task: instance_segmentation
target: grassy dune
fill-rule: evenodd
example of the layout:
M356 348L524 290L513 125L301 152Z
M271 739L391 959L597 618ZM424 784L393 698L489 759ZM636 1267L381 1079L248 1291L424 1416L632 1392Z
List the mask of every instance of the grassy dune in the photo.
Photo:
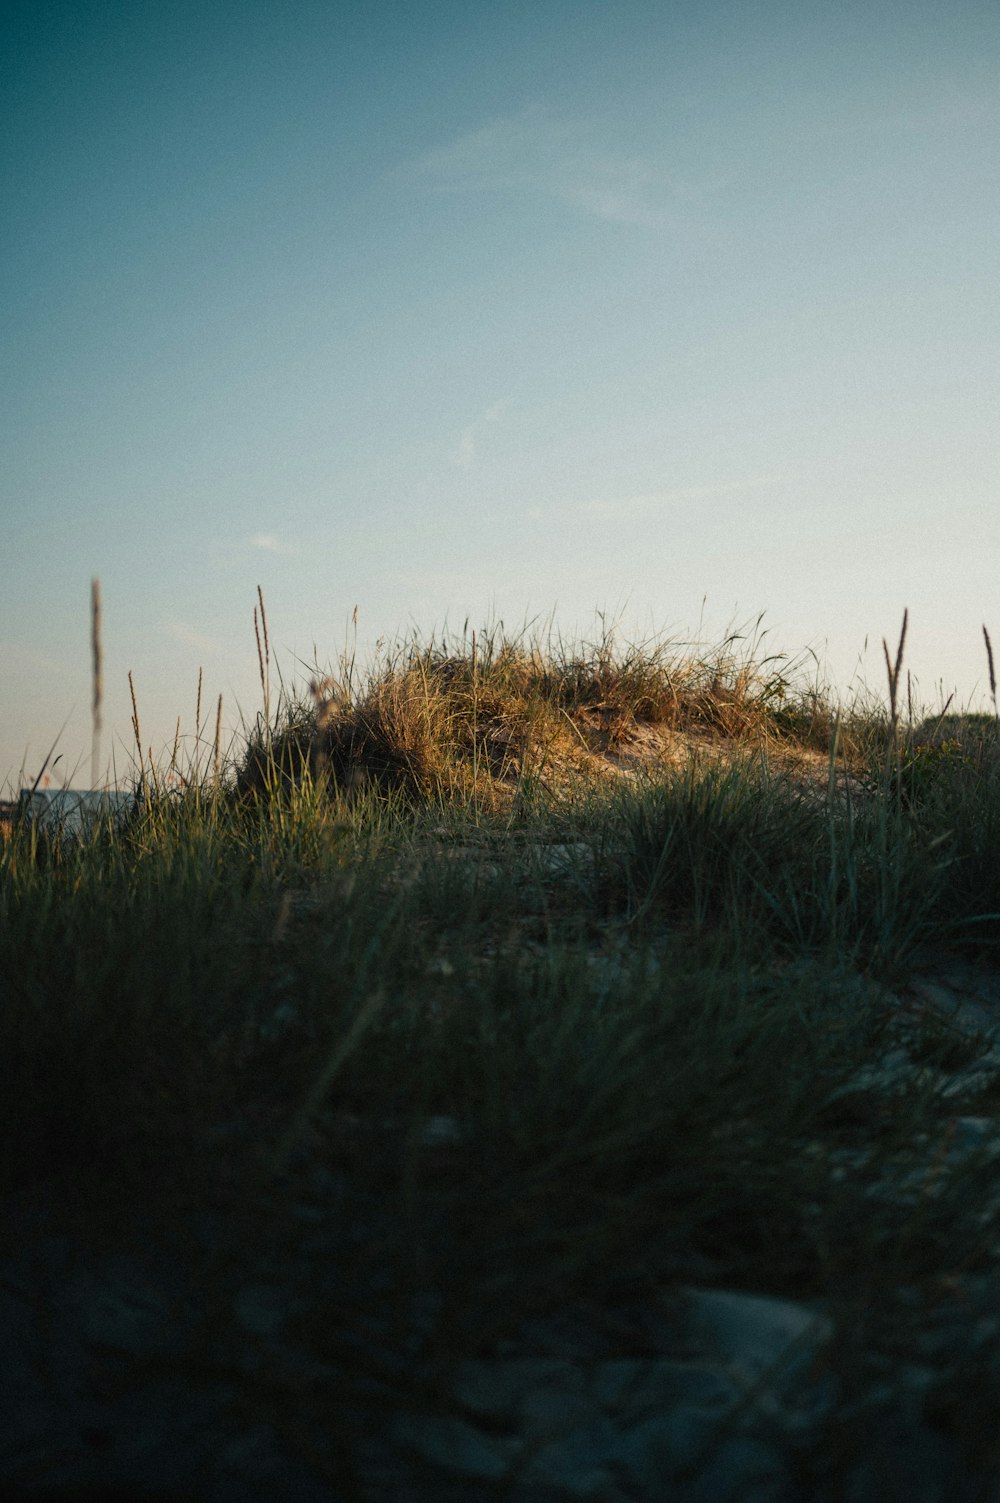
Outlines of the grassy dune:
M366 1311L404 1313L420 1289L448 1290L441 1354L487 1349L530 1312L625 1285L651 1290L690 1280L831 1303L845 1334L836 1354L846 1395L870 1378L856 1310L865 1301L873 1343L917 1340L899 1292L993 1263L997 1228L980 1214L992 1173L985 1157L905 1213L871 1189L906 1172L914 1144L941 1138L959 1111L991 1115L989 1101L946 1102L933 1084L911 1085L891 1102L851 1083L904 1037L929 1065L952 1071L985 1047L906 1001L908 981L945 955L991 960L1000 936L1000 777L994 719L907 718L898 702L903 647L889 664L891 700L844 707L731 639L711 655L689 659L660 647L555 649L493 633L451 644L402 643L362 677L351 664L272 706L266 629L260 641L264 709L227 756L211 741L182 768L175 748L135 770L138 810L128 825L61 840L15 819L0 848L0 1190L12 1206L42 1195L88 1239L111 1239L136 1205L165 1228L212 1206L251 1248L263 1233L287 1241L290 1268L302 1224L292 1212L317 1168L344 1174L344 1305L312 1339L343 1355ZM847 1177L834 1172L845 1149L869 1154ZM345 1233L353 1218L370 1229L360 1243Z

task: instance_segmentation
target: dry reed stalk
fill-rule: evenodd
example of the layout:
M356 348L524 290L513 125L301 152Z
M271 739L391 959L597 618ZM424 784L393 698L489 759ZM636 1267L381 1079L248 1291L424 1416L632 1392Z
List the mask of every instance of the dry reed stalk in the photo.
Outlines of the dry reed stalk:
M101 595L99 578L94 577L91 584L91 609L93 677L92 722L91 787L96 789L100 762L100 743L102 726L103 674Z
M261 621L264 637L265 655L266 661L269 666L269 638L263 594L259 584L257 590L260 607Z
M128 673L128 680L130 689L133 713L132 717L132 721L134 736L141 761L143 757L141 741L140 727L135 690L131 669Z
M223 698L221 692L218 701L215 735L213 753L214 779L217 786L220 780L220 760L221 726Z
M194 758L192 772L192 779L196 785L200 776L200 742L201 720L201 708L203 677L203 668L199 666L197 691L194 745Z
M988 658L989 682L995 717L1000 718L1000 713L998 713L997 688L994 660L991 641L985 623L982 629Z
M260 608L260 618L263 635L264 653L265 681L264 691L265 695L265 717L269 727L270 723L269 707L270 703L269 684L270 653L269 636L264 599L261 587L257 585L257 590Z
M263 694L266 698L265 669L257 607L254 607L253 616L258 657L259 671L259 677Z
M339 686L333 678L311 679L309 686L314 705L314 725L310 742L309 763L313 779L318 781L328 764L329 759L325 745L325 733L340 711Z
M131 670L129 670L128 676L132 705L132 722L134 737L138 754L141 786L144 794L146 789L145 762L142 745L140 725L134 684Z
M898 715L897 700L898 684L902 666L904 647L908 622L908 609L904 609L901 632L894 666L890 659L887 641L883 638L883 647L889 682L891 723L894 733L898 725Z

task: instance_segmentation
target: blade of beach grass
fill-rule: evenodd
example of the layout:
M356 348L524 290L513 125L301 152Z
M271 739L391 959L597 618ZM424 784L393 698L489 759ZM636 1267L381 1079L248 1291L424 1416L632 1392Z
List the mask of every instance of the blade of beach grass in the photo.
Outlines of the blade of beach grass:
M53 754L59 741L69 722L70 716L67 716L48 752L32 785L26 802L29 808L50 763L53 767L61 758L61 754L52 761ZM31 821L31 832L32 850L34 850L37 833L35 822Z
M345 1036L326 1062L271 1156L269 1167L272 1174L279 1176L305 1127L321 1105L338 1073L359 1044L365 1032L381 1010L388 997L387 989L379 985L363 1004Z
M262 587L258 583L257 590L260 609L260 620L263 637L264 653L262 667L262 683L264 699L265 732L267 739L268 748L270 748L270 732L271 728L270 713L270 651L269 636ZM258 652L260 652L260 643L258 639Z

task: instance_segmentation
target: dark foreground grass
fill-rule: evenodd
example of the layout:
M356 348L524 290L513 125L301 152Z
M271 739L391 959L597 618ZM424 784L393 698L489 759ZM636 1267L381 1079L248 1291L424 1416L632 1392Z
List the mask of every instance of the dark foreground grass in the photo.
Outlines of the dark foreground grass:
M324 1293L305 1288L300 1343L343 1375L335 1391L302 1389L291 1376L239 1377L243 1398L289 1435L357 1427L358 1404L436 1402L432 1373L464 1354L487 1354L527 1318L584 1299L609 1308L625 1291L649 1300L685 1281L825 1301L838 1326L830 1363L843 1402L808 1467L846 1463L864 1441L864 1397L916 1346L921 1305L958 1272L994 1268L993 1174L986 1149L903 1208L885 1191L927 1165L961 1113L991 1114L988 1102L944 1100L932 1071L892 1096L857 1077L907 1032L926 1064L954 1070L984 1049L938 1020L904 1015L893 988L947 952L990 954L1000 938L1000 794L994 741L908 737L872 711L838 741L837 716L803 697L797 710L749 670L727 700L717 673L679 708L651 667L629 659L625 685L584 669L476 655L417 654L369 689L259 723L228 770L169 796L151 775L136 819L71 840L17 825L0 851L0 1188L10 1208L41 1197L89 1241L115 1240L130 1223L176 1238L208 1208L226 1229L205 1262L205 1371L219 1362L216 1316L234 1264L268 1253L293 1282L319 1174L329 1188ZM560 716L578 740L606 704L633 717L735 715L736 756L655 771L630 783L545 782ZM776 769L768 754L797 728L805 745L828 727L829 775L825 791ZM947 1371L942 1402L961 1431L983 1353ZM437 1310L414 1395L415 1310ZM854 781L840 775L850 740Z

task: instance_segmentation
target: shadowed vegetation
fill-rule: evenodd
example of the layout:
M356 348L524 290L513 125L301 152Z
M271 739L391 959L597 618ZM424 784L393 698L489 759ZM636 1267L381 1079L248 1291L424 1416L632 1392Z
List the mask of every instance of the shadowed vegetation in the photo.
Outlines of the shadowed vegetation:
M360 677L349 662L271 711L263 647L265 709L239 747L169 782L170 767L145 766L135 817L73 839L15 820L0 849L0 964L7 982L0 1018L0 1186L13 1207L40 1193L90 1239L114 1238L140 1191L144 1219L166 1235L203 1206L223 1206L232 1244L207 1279L267 1246L294 1280L305 1203L330 1223L326 1265L339 1290L301 1320L300 1341L344 1372L341 1398L393 1404L462 1354L489 1351L531 1314L571 1302L697 1281L824 1301L846 1331L866 1295L866 1343L837 1346L844 1395L873 1378L879 1354L917 1340L917 1306L905 1295L959 1269L994 1266L986 1154L907 1212L875 1190L917 1170L965 1103L943 1099L940 1073L928 1068L888 1100L858 1075L902 1042L943 1070L985 1051L942 1019L901 1005L907 979L944 955L991 955L1000 937L1000 785L994 720L900 722L890 665L890 705L846 709L760 651L753 633L703 657L612 643L567 651L489 632L458 644L405 643ZM412 1349L414 1301L431 1290L441 1310L419 1374L376 1353ZM334 1423L323 1399L299 1395L302 1422ZM826 1458L851 1446L847 1421L825 1437ZM845 1152L858 1154L849 1176L833 1172ZM360 1337L381 1320L379 1344Z

